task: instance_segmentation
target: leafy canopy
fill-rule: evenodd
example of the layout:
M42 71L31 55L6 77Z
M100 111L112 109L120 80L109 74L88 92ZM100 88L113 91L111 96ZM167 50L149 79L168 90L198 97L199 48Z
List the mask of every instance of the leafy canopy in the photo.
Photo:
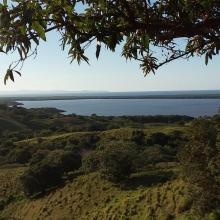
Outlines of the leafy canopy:
M189 136L190 138L188 143L182 150L179 155L179 158L181 163L183 176L189 186L189 195L193 203L194 208L202 214L204 214L214 210L220 207L220 169L219 171L220 163L220 149L219 144L217 139L219 134L213 122L207 119L202 118L194 120L191 125L189 131Z
M116 45L122 44L122 56L128 59L134 59L140 61L140 65L145 75L174 60L181 58L189 58L195 55L201 56L205 55L205 63L215 55L219 53L220 47L220 1L216 0L104 0L10 0L12 1L3 0L0 4L0 51L7 54L10 52L17 52L19 59L10 65L5 76L5 84L8 78L14 81L14 73L20 74L20 69L26 59L31 56L36 55L39 44L46 40L47 33L54 30L60 34L60 38L61 46L63 50L67 47L71 61L75 60L79 63L83 61L89 62L86 51L94 41L97 44L95 54L98 59L102 47L105 47L112 51L115 51ZM79 7L84 9L79 11Z

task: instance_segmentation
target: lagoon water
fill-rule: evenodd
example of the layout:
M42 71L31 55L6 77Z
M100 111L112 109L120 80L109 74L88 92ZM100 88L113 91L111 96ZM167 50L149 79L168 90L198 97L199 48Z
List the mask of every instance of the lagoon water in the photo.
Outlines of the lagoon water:
M66 111L63 114L68 114L87 115L96 114L102 116L109 116L132 115L186 115L195 117L202 116L211 116L217 113L220 106L220 99L83 99L79 100L57 100L35 101L18 101L23 104L25 108L32 108L51 107Z

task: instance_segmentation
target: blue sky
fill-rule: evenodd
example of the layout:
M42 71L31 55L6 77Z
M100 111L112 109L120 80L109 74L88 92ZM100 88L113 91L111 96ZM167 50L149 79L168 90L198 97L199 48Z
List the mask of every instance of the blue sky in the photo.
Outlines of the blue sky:
M1 54L0 57L1 61L0 70L0 91L31 90L58 90L77 91L81 90L104 91L149 91L182 90L199 90L220 89L220 76L218 64L219 57L217 55L206 67L204 63L204 58L195 58L189 61L184 60L176 61L167 65L156 71L156 75L151 74L145 77L139 67L138 61L127 62L121 55L120 47L115 53L106 51L103 47L98 62L95 57L95 48L92 48L88 53L90 60L90 66L83 62L80 66L75 62L71 63L66 51L63 52L59 46L59 39L55 33L52 33L47 36L47 43L43 42L39 49L37 59L30 58L25 64L22 70L22 77L16 76L15 83L9 81L5 87L3 81L5 72L7 67L14 58L13 55L6 56Z

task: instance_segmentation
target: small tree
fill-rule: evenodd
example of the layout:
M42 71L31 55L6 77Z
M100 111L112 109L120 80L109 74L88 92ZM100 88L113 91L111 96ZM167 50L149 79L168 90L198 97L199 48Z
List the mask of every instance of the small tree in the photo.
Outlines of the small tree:
M124 179L128 177L134 170L134 160L136 152L133 149L129 148L126 149L118 147L120 148L108 148L104 150L101 154L100 160L101 172L102 173L104 177L113 181L119 181Z
M143 145L145 141L145 135L143 131L141 130L134 130L132 133L132 135L131 140L137 144L139 145Z
M55 150L51 152L43 159L43 162L45 162L49 164L53 164L59 168L62 172L63 173L76 170L80 168L81 166L81 157L79 154L71 152L72 151Z
M46 189L56 186L62 182L62 173L59 167L55 166L52 164L46 163L44 162L39 164L35 165L25 172L21 178L21 182L23 186L24 194L25 192L26 196L30 196L34 195L38 193L44 193Z
M82 166L83 170L87 173L93 172L100 169L100 158L101 152L97 151L92 151L88 153L83 156L82 161Z
M23 164L27 163L30 159L31 158L31 154L27 149L19 148L17 149L13 149L8 155L8 161L11 163L19 163Z
M44 154L37 154L35 160L33 160L28 170L24 174L21 178L22 183L24 191L27 196L31 196L38 193L42 193L46 190L56 186L62 182L64 174L67 172L77 170L81 165L81 156L77 154L71 152L67 152L60 150L56 150L48 153L43 151Z
M153 133L148 140L148 144L151 145L159 145L163 146L167 144L168 142L168 136L165 134L161 132L155 132L157 133Z
M49 153L49 151L47 150L39 150L33 154L31 159L30 161L30 165L33 165L39 163L41 161L45 158L46 158Z

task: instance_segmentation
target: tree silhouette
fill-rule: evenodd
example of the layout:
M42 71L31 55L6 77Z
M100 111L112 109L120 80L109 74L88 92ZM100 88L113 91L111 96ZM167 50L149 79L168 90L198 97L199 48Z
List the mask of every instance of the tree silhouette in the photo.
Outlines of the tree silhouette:
M56 0L52 1L48 0L17 0L9 1L5 0L0 5L0 51L4 53L17 52L19 59L10 65L5 76L5 84L8 78L14 81L14 73L20 74L19 70L25 60L31 56L37 55L37 49L42 40L46 41L46 34L54 30L60 34L61 46L64 50L67 46L71 61L77 60L79 64L82 60L89 62L86 51L94 41L97 45L94 53L98 59L102 47L104 46L110 50L115 51L116 46L122 44L122 56L128 59L134 59L140 61L140 65L145 75L172 61L182 58L188 59L195 55L204 56L206 65L214 55L219 54L220 46L220 2L216 0L125 0Z

